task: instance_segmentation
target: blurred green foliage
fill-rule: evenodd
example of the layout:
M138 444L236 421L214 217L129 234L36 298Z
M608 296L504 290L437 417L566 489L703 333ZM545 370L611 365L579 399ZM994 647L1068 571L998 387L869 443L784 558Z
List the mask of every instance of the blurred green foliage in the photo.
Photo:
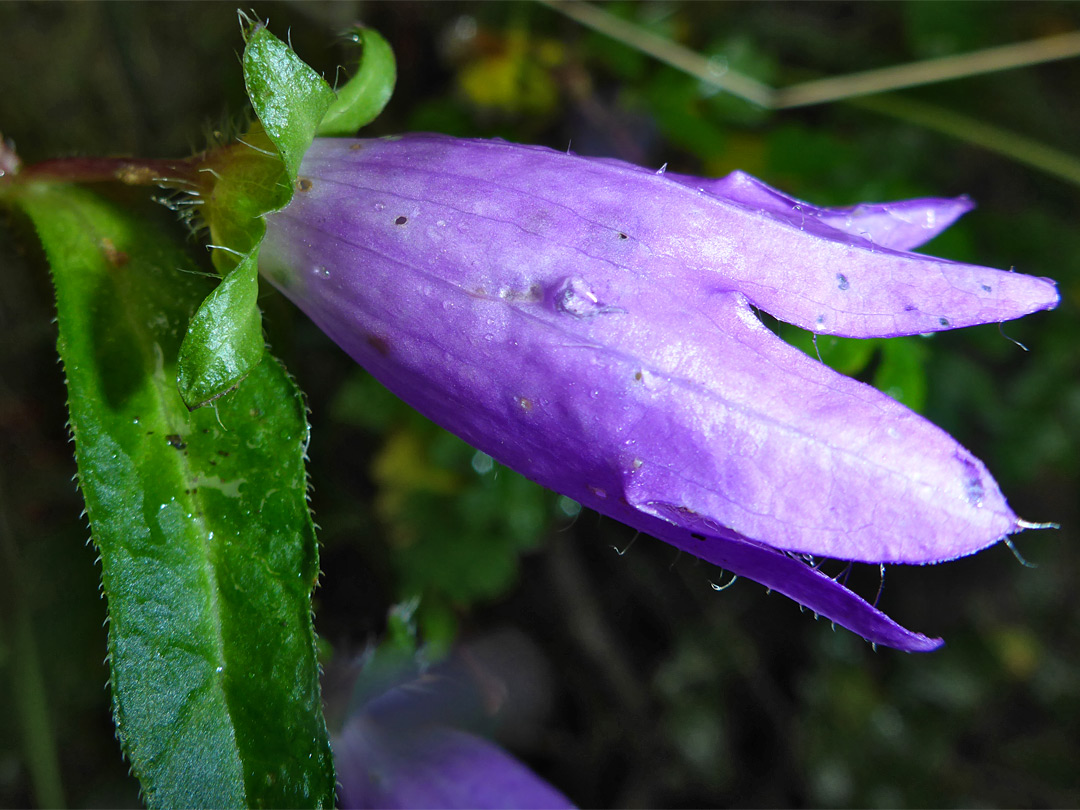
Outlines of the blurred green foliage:
M1074 806L1080 803L1080 624L1077 605L1080 456L1080 188L964 142L846 102L773 114L753 108L536 4L267 3L256 8L327 78L349 55L333 36L358 20L379 30L396 50L399 88L372 132L426 129L471 136L499 136L694 173L720 174L738 167L817 205L968 192L981 207L924 249L929 253L1056 278L1063 294L1060 309L1006 325L904 340L857 343L820 339L816 348L787 326L768 324L809 352L917 407L987 462L1018 513L1030 520L1056 520L1062 531L1019 536L1017 549L1039 567L1025 570L1003 546L948 566L887 570L881 606L908 626L947 638L945 650L925 657L879 651L747 583L714 594L715 571L588 513L580 514L433 427L391 398L274 292L261 293L271 344L308 394L313 432L309 467L323 553L315 620L335 659L345 659L384 632L389 606L417 594L419 633L440 648L513 624L529 635L555 673L550 713L542 725L502 730L520 755L582 806ZM69 801L78 806L137 802L109 726L96 574L75 494L45 268L31 249L0 241L5 287L0 299L0 449L6 557L0 664L6 677L24 651L12 630L14 593L30 616L48 698L48 720ZM180 156L204 144L203 127L229 130L244 112L238 72L239 28L228 4L0 4L0 128L28 161L66 153ZM1066 3L642 3L604 7L730 66L776 86L1080 29L1080 6ZM1075 155L1080 141L1080 59L918 88L897 95L1032 137ZM17 715L0 710L0 804L34 803ZM871 599L880 584L877 569L855 567L850 585Z

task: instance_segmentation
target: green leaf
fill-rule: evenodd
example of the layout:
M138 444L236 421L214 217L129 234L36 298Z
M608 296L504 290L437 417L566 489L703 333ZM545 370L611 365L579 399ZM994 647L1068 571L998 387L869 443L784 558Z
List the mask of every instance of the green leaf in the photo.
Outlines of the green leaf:
M357 130L373 121L382 111L391 98L396 80L396 66L393 51L384 38L373 29L357 27L349 34L352 41L360 46L361 52L358 68L353 76L337 91L335 100L328 109L317 130L318 136L342 136L355 134Z
M205 298L192 319L180 350L178 365L178 386L185 404L192 409L207 405L237 386L262 360L265 347L257 301L258 293L257 248L246 255L209 296Z
M302 158L313 140L320 122L335 99L335 93L323 78L305 63L283 42L272 34L260 23L249 28L243 59L243 70L248 95L264 131L276 148L285 166L290 187L296 182Z
M33 220L45 248L56 288L60 353L66 372L80 483L100 561L109 614L109 658L115 717L119 738L150 807L229 806L331 806L334 799L333 764L321 706L310 597L318 572L317 547L307 504L303 458L308 436L301 395L278 363L270 358L253 371L243 387L219 399L214 408L188 412L176 388L176 357L184 327L209 287L184 252L144 220L78 187L27 185L8 197Z

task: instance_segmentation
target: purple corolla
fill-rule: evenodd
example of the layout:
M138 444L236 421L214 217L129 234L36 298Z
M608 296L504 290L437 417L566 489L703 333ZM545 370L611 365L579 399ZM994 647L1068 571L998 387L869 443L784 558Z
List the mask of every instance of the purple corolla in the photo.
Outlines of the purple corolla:
M782 341L757 319L752 306L815 333L856 337L908 335L1010 319L1057 305L1053 281L906 252L937 234L971 206L966 199L927 199L826 210L789 198L742 173L711 181L507 142L410 135L377 140L316 140L304 159L292 203L268 217L259 269L362 365L406 402L486 453L551 489L739 575L756 580L874 642L907 650L932 650L941 642L906 630L804 560L803 554L874 563L931 563L970 554L1024 528L983 464L941 430L879 391L835 372Z
M352 715L334 739L335 769L341 786L340 806L344 808L458 808L471 810L505 808L550 810L574 807L565 796L500 747L483 738L440 722L439 715L446 713L438 705L451 697L440 693L438 677L425 677L394 687L365 704L362 710Z

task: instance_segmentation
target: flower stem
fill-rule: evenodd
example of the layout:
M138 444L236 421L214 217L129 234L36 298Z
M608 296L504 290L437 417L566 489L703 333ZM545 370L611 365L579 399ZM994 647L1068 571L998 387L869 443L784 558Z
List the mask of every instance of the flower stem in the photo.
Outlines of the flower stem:
M191 191L201 190L207 183L198 170L205 156L198 155L192 158L179 160L163 159L111 158L77 157L52 159L28 166L11 175L16 182L44 181L65 182L120 182L127 185L154 186Z

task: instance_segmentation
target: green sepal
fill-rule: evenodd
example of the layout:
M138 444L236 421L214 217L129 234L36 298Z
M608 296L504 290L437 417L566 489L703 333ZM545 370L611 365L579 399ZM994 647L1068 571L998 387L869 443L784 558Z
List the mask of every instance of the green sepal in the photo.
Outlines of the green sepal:
M192 409L207 405L237 386L260 362L264 348L258 303L257 250L266 229L262 214L282 208L290 201L302 157L314 139L316 128L335 96L329 85L285 44L258 22L248 23L243 61L245 83L258 123L238 143L211 157L206 168L214 172L217 179L202 209L216 247L215 265L226 278L202 304L191 323L180 354L177 384L185 403ZM234 268L235 256L243 256Z
M243 57L243 70L247 91L255 112L264 131L277 150L286 170L289 182L289 195L278 207L287 203L303 157L313 140L320 122L335 99L335 93L326 81L294 53L291 48L268 31L262 23L253 23L246 32L247 43Z
M195 409L206 405L234 389L262 360L265 347L258 304L258 247L239 260L239 264L227 274L214 291L203 300L191 321L179 352L177 386L188 409Z
M149 807L333 806L335 781L329 740L322 714L310 597L318 572L318 552L306 497L304 458L308 437L303 398L280 364L271 358L258 365L241 388L219 399L214 408L188 412L176 389L176 360L183 329L210 286L185 252L151 220L119 208L81 187L27 184L5 196L35 224L51 268L57 299L58 347L66 374L79 480L100 562L109 618L108 656L117 735Z
M391 98L396 80L396 64L392 48L380 34L372 29L357 26L347 36L360 47L360 58L356 72L336 93L336 98L327 111L317 130L317 136L343 136L350 135L377 118Z

